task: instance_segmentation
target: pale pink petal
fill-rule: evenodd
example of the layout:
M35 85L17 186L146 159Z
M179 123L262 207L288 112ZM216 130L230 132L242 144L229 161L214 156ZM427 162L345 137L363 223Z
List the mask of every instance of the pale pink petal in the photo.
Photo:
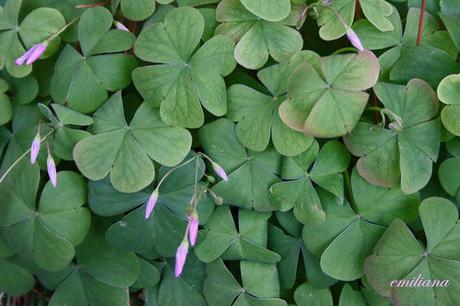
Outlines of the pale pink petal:
M27 59L26 64L29 65L33 63L39 59L47 49L47 44L43 43L41 43L34 46L35 47L36 47L31 53Z
M155 189L153 193L150 196L147 202L145 214L145 219L148 219L152 213L154 209L158 199L159 193L158 189Z
M346 34L349 40L352 44L354 47L360 51L364 51L365 50L363 47L361 42L359 38L353 29L349 28L348 29L346 33Z
M189 217L189 237L190 243L193 247L195 245L198 233L199 222L197 217L193 215Z
M223 167L218 164L214 162L213 161L212 165L215 172L219 177L225 181L228 181L228 177Z
M181 275L185 264L188 252L188 243L186 240L181 243L176 252L175 271L175 276L178 277Z
M122 23L117 21L114 21L114 24L117 29L123 31L130 32L128 28Z
M32 53L37 47L37 45L34 45L34 46L25 52L21 57L17 58L15 62L17 66L18 65L23 65Z
M35 164L40 150L41 139L39 133L37 133L33 140L31 147L30 158L31 163L34 164Z
M57 175L56 166L54 160L51 155L48 155L47 162L47 169L48 175L50 179L51 184L55 187L57 186Z

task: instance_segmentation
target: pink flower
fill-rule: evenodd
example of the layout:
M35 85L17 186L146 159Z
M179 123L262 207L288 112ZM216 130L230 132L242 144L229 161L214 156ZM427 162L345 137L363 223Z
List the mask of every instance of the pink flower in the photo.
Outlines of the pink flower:
M157 202L159 195L159 191L157 187L150 196L147 202L145 214L145 219L148 219L152 213L154 209Z
M188 231L190 243L193 247L195 245L198 233L199 222L198 217L196 212L195 212L190 216L189 217L189 233Z
M225 181L228 181L228 177L225 171L222 166L214 162L212 162L212 166L216 174Z
M52 154L48 154L47 161L47 169L48 175L50 179L52 185L55 187L57 186L57 177L56 166L54 160L51 155Z
M30 158L31 164L35 164L40 150L41 138L39 133L37 133L33 140L30 151L31 149Z
M352 28L348 27L347 30L346 34L349 40L354 47L360 51L364 51L365 50L363 47L361 42L359 38L355 32Z
M183 268L185 264L188 252L188 248L189 246L188 242L185 238L177 249L176 253L175 270L175 276L178 277L182 274Z
M24 64L29 65L33 63L39 59L47 49L48 44L49 43L43 42L39 44L36 44L33 46L20 57L15 60L16 65L22 65Z
M117 29L123 31L130 32L128 28L122 23L117 21L114 21L114 24Z

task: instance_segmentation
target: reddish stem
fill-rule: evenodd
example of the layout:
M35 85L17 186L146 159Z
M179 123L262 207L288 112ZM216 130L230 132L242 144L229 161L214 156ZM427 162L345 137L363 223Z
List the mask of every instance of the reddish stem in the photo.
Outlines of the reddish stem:
M421 5L419 21L418 30L417 40L416 45L418 46L420 45L422 40L422 36L424 20L424 15L426 4L426 0L420 0L422 1Z

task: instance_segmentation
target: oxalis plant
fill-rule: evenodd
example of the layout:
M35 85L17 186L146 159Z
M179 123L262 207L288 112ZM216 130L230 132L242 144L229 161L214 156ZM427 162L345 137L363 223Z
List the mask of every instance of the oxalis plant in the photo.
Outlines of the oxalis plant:
M103 306L145 305L150 306L366 306L460 305L460 231L458 206L460 193L460 0L0 0L0 305Z

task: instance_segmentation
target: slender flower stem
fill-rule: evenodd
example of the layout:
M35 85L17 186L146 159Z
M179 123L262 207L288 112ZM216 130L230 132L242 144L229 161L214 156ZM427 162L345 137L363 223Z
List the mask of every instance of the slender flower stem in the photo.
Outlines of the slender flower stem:
M158 189L159 187L170 174L182 167L188 164L194 160L197 159L198 155L197 155L192 158L191 158L183 163L169 170L162 178L159 182L157 186Z
M0 183L2 183L7 176L20 161L31 151L31 148L30 148L20 156L6 171L0 179ZM55 130L52 130L42 138L40 142L42 142L46 140L54 131Z
M69 27L77 21L79 20L80 16L79 16L75 18L68 23L57 32L51 35L47 40L47 41L51 41L52 40L69 28Z
M422 36L424 20L425 10L426 4L426 0L421 0L421 5L419 21L418 28L418 32L416 45L418 46L420 45L422 40Z

